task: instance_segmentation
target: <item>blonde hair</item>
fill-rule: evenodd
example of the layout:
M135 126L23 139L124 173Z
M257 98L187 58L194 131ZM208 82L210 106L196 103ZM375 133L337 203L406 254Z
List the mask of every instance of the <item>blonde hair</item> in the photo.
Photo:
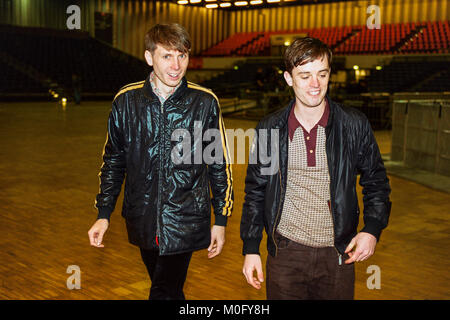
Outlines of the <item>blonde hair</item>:
M152 53L156 50L158 43L162 46L167 49L175 49L181 52L186 53L190 52L191 46L191 42L190 37L186 30L180 25L176 23L171 23L167 24L157 24L152 27L146 34L144 38L146 51L147 49Z

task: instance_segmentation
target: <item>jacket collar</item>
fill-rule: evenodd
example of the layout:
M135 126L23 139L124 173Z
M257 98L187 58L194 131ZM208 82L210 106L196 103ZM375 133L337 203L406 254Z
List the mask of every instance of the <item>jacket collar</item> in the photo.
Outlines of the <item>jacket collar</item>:
M182 106L182 98L186 91L187 87L187 82L186 77L183 77L182 81L181 79L181 84L177 89L166 101L167 102L168 101L177 106ZM156 102L160 103L159 99L152 89L152 87L150 81L150 73L146 80L142 89L144 94L152 103Z

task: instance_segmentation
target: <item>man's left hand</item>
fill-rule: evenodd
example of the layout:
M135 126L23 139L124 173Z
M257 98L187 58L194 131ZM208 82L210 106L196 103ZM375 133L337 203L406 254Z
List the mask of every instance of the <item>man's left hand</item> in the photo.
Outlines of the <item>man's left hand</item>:
M360 232L354 237L346 248L345 253L349 253L348 254L350 258L345 261L346 264L350 264L350 263L363 261L367 259L373 255L375 251L375 249L377 242L376 237L371 234L364 232Z
M214 225L211 229L211 241L210 245L207 250L208 250L208 257L209 259L213 258L221 253L223 247L225 242L225 227L223 226Z

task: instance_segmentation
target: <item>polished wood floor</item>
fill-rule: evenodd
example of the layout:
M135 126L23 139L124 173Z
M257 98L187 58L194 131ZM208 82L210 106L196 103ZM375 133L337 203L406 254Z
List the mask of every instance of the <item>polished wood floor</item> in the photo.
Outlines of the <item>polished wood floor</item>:
M93 206L98 187L98 173L101 162L101 153L105 137L106 120L110 106L108 102L93 102L79 106L69 105L64 109L56 103L0 103L0 299L147 299L150 284L145 268L140 259L138 248L128 244L123 220L120 215L121 197L111 220L110 228L106 235L103 249L90 247L86 233L97 216ZM450 195L391 175L393 207L389 226L383 233L375 255L367 261L356 265L356 287L355 298L360 299L450 299ZM241 271L243 260L239 235L239 225L244 193L245 165L233 165L235 208L227 229L227 242L222 255L209 261L205 250L194 253L184 291L188 299L265 299L265 289L255 290L247 285ZM69 290L66 285L68 276L67 267L77 264L81 271L81 289ZM381 271L381 289L368 290L366 282L370 274L365 272L370 265L378 265ZM225 119L226 128L254 128L255 122L235 119ZM377 136L383 153L388 153L390 148L390 132L377 132ZM267 254L264 240L262 255L264 262Z

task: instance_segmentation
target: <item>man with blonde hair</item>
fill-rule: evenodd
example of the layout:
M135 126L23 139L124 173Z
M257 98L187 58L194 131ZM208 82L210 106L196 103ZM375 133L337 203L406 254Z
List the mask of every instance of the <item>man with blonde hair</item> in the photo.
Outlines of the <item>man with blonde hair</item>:
M114 209L124 178L125 182L122 216L125 218L129 242L139 247L152 283L148 299L185 299L183 288L189 264L193 251L208 248L208 259L220 254L225 241L225 227L232 210L233 198L231 167L222 117L217 97L210 90L189 82L185 78L191 46L190 37L184 28L177 24L156 24L145 35L145 60L154 68L146 80L124 86L115 96L108 122L108 133L103 155L103 163L100 174L100 191L96 198L98 218L88 233L91 245L98 248L103 247L102 241L109 224L109 217ZM221 137L222 158L211 164L188 161L181 163L174 162L172 158L175 143L171 134L176 130L194 131L194 121L204 131L210 129L219 130ZM186 156L190 157L202 147L202 143L194 143ZM211 203L214 209L215 221L211 229Z

